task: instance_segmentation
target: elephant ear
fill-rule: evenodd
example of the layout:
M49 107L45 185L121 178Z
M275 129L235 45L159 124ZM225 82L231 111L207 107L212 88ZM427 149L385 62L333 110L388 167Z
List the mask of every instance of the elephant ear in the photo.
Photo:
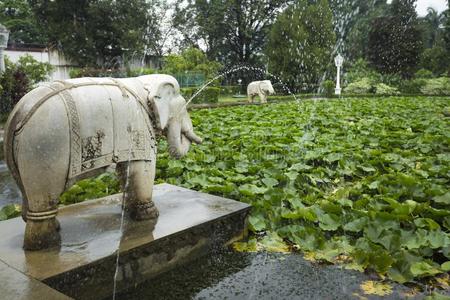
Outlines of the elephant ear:
M266 81L260 81L258 86L260 90L260 91L264 91L264 87L267 87L267 85Z
M148 103L153 112L156 119L156 122L158 129L162 130L166 128L172 112L171 105L174 99L178 98L180 91L179 85L176 79L172 76L159 74L150 75L142 76L138 78L143 84L148 93Z

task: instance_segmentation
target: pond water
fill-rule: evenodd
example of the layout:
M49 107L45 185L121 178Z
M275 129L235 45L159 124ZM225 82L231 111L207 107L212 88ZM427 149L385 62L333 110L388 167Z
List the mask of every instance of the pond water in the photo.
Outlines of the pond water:
M371 299L405 299L408 289L404 286L398 285L394 286L392 295L382 297L371 295L364 295L360 287L361 283L375 279L367 274L348 270L344 270L336 266L321 265L307 261L299 254L257 253L238 253L227 250L198 260L139 285L135 288L119 295L118 299L250 299L368 299L361 296ZM415 295L420 299L423 295Z
M5 205L10 204L19 204L21 201L21 194L16 184L10 174L5 162L2 160L0 160L0 208Z

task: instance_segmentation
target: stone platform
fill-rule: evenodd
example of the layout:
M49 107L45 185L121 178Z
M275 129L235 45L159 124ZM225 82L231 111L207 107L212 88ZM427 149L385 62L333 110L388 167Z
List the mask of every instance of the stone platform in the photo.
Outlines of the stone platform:
M160 213L158 220L137 222L125 218L122 235L120 231L121 207L121 194L60 208L58 218L61 224L61 247L49 250L32 252L22 250L23 234L25 224L20 217L0 223L0 279L3 268L10 268L30 282L29 286L35 283L39 293L39 288L45 288L61 297L65 295L78 299L99 299L111 296L112 292L117 248L120 242L120 258L118 280L118 290L123 290L194 259L211 252L234 240L241 238L246 234L246 216L251 208L246 204L166 184L154 186L154 201ZM35 296L21 299L54 299L45 294L41 297ZM2 280L0 287L0 295L9 289L8 284L4 285ZM17 296L10 299L20 299L23 289L17 289Z

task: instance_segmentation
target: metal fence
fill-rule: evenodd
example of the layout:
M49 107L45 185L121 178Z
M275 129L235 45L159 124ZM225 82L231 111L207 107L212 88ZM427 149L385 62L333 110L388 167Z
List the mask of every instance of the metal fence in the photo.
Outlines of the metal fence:
M177 80L180 85L180 87L194 87L201 86L205 83L206 79L205 75L203 73L199 73L187 72L188 73L183 73L175 74L174 76Z

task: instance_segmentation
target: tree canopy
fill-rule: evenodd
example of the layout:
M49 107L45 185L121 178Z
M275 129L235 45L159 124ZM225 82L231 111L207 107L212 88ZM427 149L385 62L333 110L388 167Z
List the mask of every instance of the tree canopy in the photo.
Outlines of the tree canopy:
M277 15L283 10L290 1L284 0L188 0L186 5L184 0L179 0L177 4L177 19L175 23L187 42L194 45L203 44L210 59L215 59L227 65L244 64L254 64L260 62L260 55L265 45L268 32Z
M417 15L415 8L415 4L416 0L393 0L390 9L390 14L386 16L376 18L372 21L369 33L368 48L368 57L370 62L376 69L382 73L389 74L397 73L405 77L411 77L415 71L419 62L419 57L423 48L421 32L418 26Z
M44 30L38 25L31 8L27 0L2 0L0 3L0 23L7 27L10 31L9 44L45 44L47 40Z
M331 56L335 40L335 35L333 31L332 16L327 0L321 0L315 1L315 4L310 4L305 0L301 0L286 9L277 19L271 30L266 51L269 61L269 71L275 74L280 74L281 79L292 88L309 90L316 89L331 60Z
M54 44L73 61L83 66L89 65L91 66L100 65L108 67L114 67L121 62L126 54L132 56L134 52L143 52L146 41L151 41L153 33L158 31L158 27L153 21L153 6L158 1L132 0L103 1L87 0L57 0L53 1L45 0L30 0L31 5L41 25L47 29L49 42Z

